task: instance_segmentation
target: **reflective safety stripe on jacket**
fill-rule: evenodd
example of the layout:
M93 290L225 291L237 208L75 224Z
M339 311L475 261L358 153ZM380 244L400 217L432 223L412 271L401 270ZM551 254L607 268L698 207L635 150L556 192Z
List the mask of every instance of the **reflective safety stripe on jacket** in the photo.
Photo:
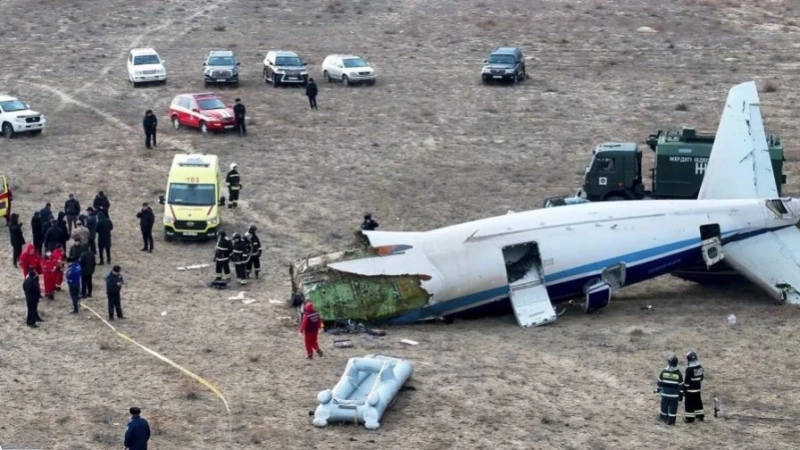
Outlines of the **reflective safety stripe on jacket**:
M665 368L660 372L658 379L658 387L661 388L661 396L666 397L675 398L679 397L683 382L683 377L677 368Z
M686 373L684 381L684 388L685 392L690 393L697 393L701 392L701 384L704 378L704 371L702 367L698 364L694 365L686 368Z

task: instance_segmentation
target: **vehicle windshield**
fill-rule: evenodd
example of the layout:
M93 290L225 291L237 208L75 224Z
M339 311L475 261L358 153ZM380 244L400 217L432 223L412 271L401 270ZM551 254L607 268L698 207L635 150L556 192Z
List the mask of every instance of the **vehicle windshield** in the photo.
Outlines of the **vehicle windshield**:
M18 100L8 101L0 102L0 108L4 112L8 112L23 111L28 109L24 103Z
M488 64L506 64L511 65L515 64L515 60L514 56L510 55L500 54L495 55L491 55L488 60Z
M210 57L206 65L215 66L231 66L235 65L234 57L224 56L216 56L214 57Z
M276 57L276 66L302 66L302 63L299 57Z
M206 110L225 109L226 107L224 103L220 100L216 98L211 99L202 99L197 101L199 106L199 110Z
M175 183L170 183L167 198L168 203L172 205L199 206L211 206L217 204L215 190L215 185L211 184L197 184Z
M348 68L367 67L367 64L362 59L358 58L351 58L349 59L344 59L343 62L344 68Z
M161 63L158 55L151 54L149 55L144 55L134 56L133 65L142 65L159 64Z

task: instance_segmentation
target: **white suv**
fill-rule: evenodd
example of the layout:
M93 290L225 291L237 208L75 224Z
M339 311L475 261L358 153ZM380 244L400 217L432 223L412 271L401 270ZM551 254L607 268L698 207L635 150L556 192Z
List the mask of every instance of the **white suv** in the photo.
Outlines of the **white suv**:
M30 110L29 105L21 101L16 98L4 95L0 95L0 130L3 136L10 138L17 134L24 133L29 133L33 135L40 135L45 126L46 120L44 115L38 112Z
M153 82L160 82L166 84L167 74L164 66L165 60L163 60L153 48L136 48L131 50L127 62L127 68L129 76L129 80L135 88L138 83Z
M370 67L368 63L360 57L351 55L343 55L333 54L326 57L322 64L322 70L323 78L328 82L335 80L341 81L346 86L358 83L365 83L369 85L374 85L376 81L376 75L374 69Z

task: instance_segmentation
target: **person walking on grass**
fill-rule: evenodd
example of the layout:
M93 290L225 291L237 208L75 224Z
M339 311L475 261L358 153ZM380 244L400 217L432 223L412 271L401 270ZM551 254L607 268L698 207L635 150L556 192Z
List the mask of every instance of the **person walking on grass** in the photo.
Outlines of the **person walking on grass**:
M313 351L315 350L320 357L322 357L323 353L318 344L318 333L321 326L321 318L311 302L307 302L304 308L304 312L299 331L300 335L304 335L304 341L307 354L307 359L313 359Z

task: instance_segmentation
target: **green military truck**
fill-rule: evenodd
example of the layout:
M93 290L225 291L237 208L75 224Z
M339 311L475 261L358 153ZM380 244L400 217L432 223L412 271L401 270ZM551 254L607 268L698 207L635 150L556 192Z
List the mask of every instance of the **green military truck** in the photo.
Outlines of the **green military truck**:
M651 191L645 188L642 175L642 153L636 143L607 143L599 145L594 151L592 161L586 168L583 184L577 195L590 201L611 201L649 199L696 199L698 194L716 135L699 135L694 128L685 127L680 130L659 131L647 138L646 143L655 154L654 167L650 169ZM786 183L786 177L783 173L784 151L782 143L777 136L768 135L767 139L779 195L782 185Z

